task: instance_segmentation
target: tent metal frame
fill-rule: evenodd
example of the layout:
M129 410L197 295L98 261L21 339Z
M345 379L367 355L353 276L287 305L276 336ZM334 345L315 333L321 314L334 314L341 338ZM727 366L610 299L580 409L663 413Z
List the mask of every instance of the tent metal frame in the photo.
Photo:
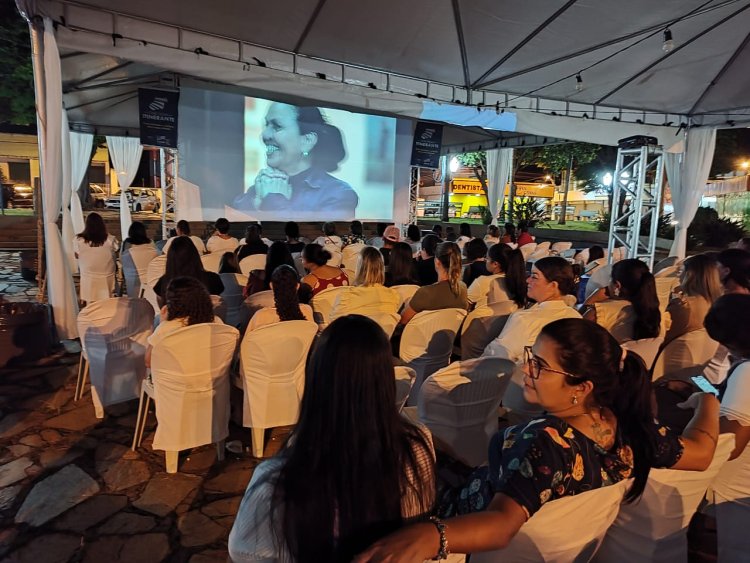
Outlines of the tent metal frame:
M608 249L608 263L612 263L614 249L618 243L624 247L625 251L624 257L640 259L653 268L657 235L659 212L661 208L664 172L664 161L662 147L653 145L645 145L639 148L618 149L614 183ZM650 218L650 228L647 236L641 237L641 229L642 221ZM630 197L630 204L626 211L621 202Z

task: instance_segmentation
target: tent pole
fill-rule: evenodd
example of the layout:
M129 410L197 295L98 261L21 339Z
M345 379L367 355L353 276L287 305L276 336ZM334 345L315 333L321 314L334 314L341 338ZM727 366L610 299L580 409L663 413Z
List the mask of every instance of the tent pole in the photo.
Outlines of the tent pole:
M165 164L166 152L164 148L159 148L160 166L160 178L161 198L162 240L167 240L167 229L166 216L167 200L166 177L166 169Z

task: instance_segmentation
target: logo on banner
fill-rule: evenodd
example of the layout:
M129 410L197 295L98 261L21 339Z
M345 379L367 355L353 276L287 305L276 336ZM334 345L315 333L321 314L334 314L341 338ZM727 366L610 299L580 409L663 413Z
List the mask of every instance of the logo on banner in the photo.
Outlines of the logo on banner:
M179 91L170 91L139 88L139 105L140 139L142 145L169 148L177 148L178 112Z
M440 165L440 154L442 146L442 125L423 122L418 122L415 129L412 149L411 164L413 166L437 169Z

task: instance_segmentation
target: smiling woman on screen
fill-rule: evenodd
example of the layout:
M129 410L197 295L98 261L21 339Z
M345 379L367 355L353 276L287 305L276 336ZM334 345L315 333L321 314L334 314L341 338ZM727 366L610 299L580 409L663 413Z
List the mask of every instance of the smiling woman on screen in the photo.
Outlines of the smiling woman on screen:
M259 172L252 187L244 194L235 199L233 206L242 211L254 210L264 212L290 211L313 218L318 216L333 220L346 220L354 218L359 198L350 185L328 173L337 169L347 155L341 133L338 128L327 123L318 107L299 107L281 103L273 103L269 108L262 131L262 139L266 149L267 166Z

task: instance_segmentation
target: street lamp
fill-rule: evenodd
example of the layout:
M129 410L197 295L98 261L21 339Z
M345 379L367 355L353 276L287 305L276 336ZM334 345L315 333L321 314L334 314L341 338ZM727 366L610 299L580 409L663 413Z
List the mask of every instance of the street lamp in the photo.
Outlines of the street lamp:
M606 172L608 173L605 173L602 179L603 185L609 188L612 184L613 178L612 174L610 172Z
M745 160L740 163L740 167L744 170L747 175L748 172L749 167L750 169L750 161Z

